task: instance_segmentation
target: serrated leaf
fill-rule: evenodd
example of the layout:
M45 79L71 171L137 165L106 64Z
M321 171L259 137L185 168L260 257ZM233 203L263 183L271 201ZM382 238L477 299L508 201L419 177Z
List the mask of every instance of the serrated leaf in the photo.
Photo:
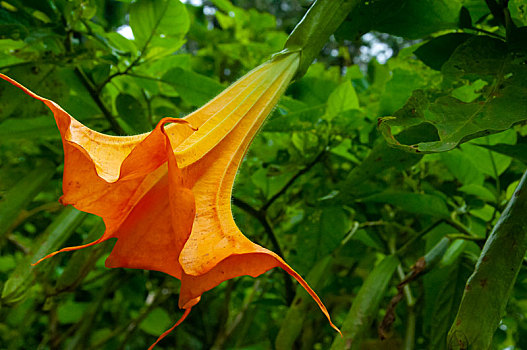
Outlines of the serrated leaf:
M479 36L468 40L459 46L442 68L444 89L440 90L416 90L404 107L395 113L394 117L384 118L380 124L380 128L390 145L414 152L444 152L452 149L459 144L472 139L508 129L516 123L527 120L527 64L527 51L508 51L505 43L497 39ZM401 143L391 135L391 128L395 126L409 126L424 123L431 123L438 131L440 141L420 143L416 145L406 145ZM451 96L452 89L479 79L489 82L481 96L469 104Z

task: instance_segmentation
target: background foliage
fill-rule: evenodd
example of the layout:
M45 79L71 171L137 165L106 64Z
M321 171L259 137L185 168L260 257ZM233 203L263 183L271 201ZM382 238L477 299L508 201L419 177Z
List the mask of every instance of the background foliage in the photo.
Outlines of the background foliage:
M283 256L320 294L336 323L354 337L353 349L446 349L448 332L457 312L465 284L490 232L508 202L527 163L527 56L525 52L527 13L526 1L440 0L374 1L363 2L336 31L306 75L292 84L252 146L238 175L233 198L236 221L246 236ZM185 1L169 0L6 0L0 2L0 71L57 103L83 123L101 132L123 135L148 131L164 116L182 116L197 108L232 82L282 48L289 33L308 8L310 1L238 0ZM6 83L0 83L0 277L3 285L0 314L0 347L8 349L145 349L182 314L177 305L178 281L157 272L104 268L112 242L69 254L61 254L33 269L29 264L57 248L94 241L105 229L100 219L59 205L63 154L59 134L47 108ZM162 349L337 349L350 348L334 332L308 295L277 268L256 279L245 277L231 280L205 294L188 319L158 347ZM505 314L494 336L492 349L527 349L527 272L522 265ZM405 276L413 276L411 283L399 287L403 297L399 303L390 303Z

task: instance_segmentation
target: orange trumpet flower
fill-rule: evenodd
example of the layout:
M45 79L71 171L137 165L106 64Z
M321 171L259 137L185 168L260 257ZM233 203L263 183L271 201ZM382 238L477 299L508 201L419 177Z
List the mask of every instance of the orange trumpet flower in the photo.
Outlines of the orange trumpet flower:
M155 344L186 318L192 307L199 302L202 294L226 280L243 275L258 276L275 267L282 268L298 281L314 299L333 327L338 331L321 300L302 278L278 255L252 242L243 235L234 222L231 211L231 192L236 172L253 138L295 74L299 64L299 53L281 55L251 71L203 107L182 119L163 118L149 134L122 137L105 135L87 128L72 117L53 101L40 97L5 75L0 77L15 85L31 96L45 103L52 111L62 137L65 158L62 203L102 217L107 229L99 240L82 246L64 248L41 259L37 263L60 252L76 250L102 242L111 238L117 238L117 242L106 261L106 267L122 267L161 271L181 280L179 307L186 311L176 325L159 337Z

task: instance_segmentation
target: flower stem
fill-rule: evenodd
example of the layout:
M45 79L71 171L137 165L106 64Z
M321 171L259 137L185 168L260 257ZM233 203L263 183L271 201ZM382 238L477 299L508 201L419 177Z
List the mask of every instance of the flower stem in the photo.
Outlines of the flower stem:
M296 77L298 79L304 75L312 61L316 58L328 39L340 25L351 11L362 2L359 0L316 0L303 18L294 29L290 35L284 47L284 52L301 51L301 56L300 65Z

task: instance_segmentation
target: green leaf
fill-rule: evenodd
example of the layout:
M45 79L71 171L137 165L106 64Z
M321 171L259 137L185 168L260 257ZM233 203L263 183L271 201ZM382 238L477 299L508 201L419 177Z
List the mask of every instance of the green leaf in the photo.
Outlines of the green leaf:
M164 332L170 325L172 321L168 313L163 309L158 307L153 309L141 323L140 322L139 328L145 332L149 334L154 336L158 336Z
M344 337L337 335L334 340L330 350L350 349L351 342L358 345L365 336L372 323L377 317L379 306L384 297L392 277L399 262L395 256L387 256L378 264L374 268L368 275L357 295L352 302L352 306L347 315L341 328Z
M292 349L295 341L301 332L304 321L312 307L313 303L311 296L307 293L303 287L298 286L296 290L296 295L287 312L283 320L275 342L276 349ZM332 259L331 255L326 257L316 262L316 263L306 276L306 280L314 290L319 290L326 278Z
M17 119L13 118L5 120L4 122L0 123L0 143L6 141L14 141L22 139L28 139L32 140L41 139L60 138L60 135L57 131L57 127L54 119L49 116L44 116L28 119Z
M359 101L356 93L350 81L348 80L337 87L331 94L328 99L327 105L326 114L330 119L345 111L353 109L359 109Z
M184 42L184 38L189 28L190 23L185 6L179 0L140 0L130 5L130 25L132 29L137 47L143 51L147 50L148 53L145 57L158 57L170 54L174 52L180 48Z
M464 6L463 6L460 11L459 22L459 27L462 28L473 28L471 14L470 16L470 11Z
M84 313L88 307L89 304L84 302L75 302L70 299L64 303L59 305L57 309L57 315L58 321L62 324L69 324L76 323L82 318Z
M70 206L64 209L53 221L35 243L33 247L33 252L18 263L16 268L5 283L3 287L1 299L3 303L10 304L15 303L22 300L34 282L36 277L35 270L45 274L49 274L49 261L44 261L36 267L30 265L48 254L58 249L62 245L84 220L88 214L80 211Z
M405 170L421 160L422 155L414 154L390 147L380 138L371 150L358 166L353 168L346 178L344 183L340 187L341 195L341 199L344 203L366 194L364 185L367 181L371 181L375 176L382 174L387 170L393 168L400 170ZM422 140L430 140L435 139L435 131L433 127L427 124L423 124L418 126L408 128L396 136L406 142L418 142Z
M54 100L59 100L68 94L70 90L68 85L57 72L57 66L41 64L28 71L22 67L15 67L9 70L9 75L16 77L19 82L33 91L46 91L45 97ZM27 96L19 89L3 80L0 83L0 95L4 101L10 101L10 103L4 103L0 105L0 121L15 116L22 116L28 123L31 118L39 116L46 115L53 119L50 115L49 109L43 104L38 101L28 101Z
M0 272L4 273L15 268L16 264L15 260L12 255L9 255L5 256L0 256Z
M444 90L416 90L404 107L395 113L394 117L384 118L380 124L380 128L387 140L392 146L401 148L414 152L444 152L452 149L459 144L475 138L505 130L517 123L527 119L527 99L523 98L527 93L527 66L523 63L527 58L527 51L518 52L508 51L506 45L500 40L480 36L469 39L458 47L442 68ZM439 141L420 143L416 145L403 145L391 135L391 127L402 126L406 127L424 122L429 123L438 129ZM462 86L479 79L488 82L478 98L469 103L460 100L451 95L452 88Z
M450 57L457 47L469 39L473 37L473 35L465 33L450 33L435 38L420 46L414 53L420 60L430 67L436 70L440 70L443 65Z
M405 104L405 103L412 94L413 90L426 86L426 78L414 67L411 66L407 67L397 67L393 69L391 79L387 81L385 89L385 95L380 102L380 112L383 114L391 114Z
M325 207L327 208L308 209L305 213L305 217L296 228L296 234L299 239L295 248L296 254L291 256L291 261L297 270L301 273L309 271L314 264L333 251L340 243L350 228L349 214L341 207Z
M513 196L487 240L479 258L474 271L467 282L459 309L448 335L448 341L452 349L490 349L492 342L492 338L502 318L505 314L505 309L527 249L527 216L523 214L527 211L527 192L525 187L527 183L527 171L523 176Z
M527 7L524 0L510 0L508 3L508 8L510 11L511 16L513 20L517 25L518 26L527 26Z
M301 108L286 111L285 109L280 110L280 106L276 113L272 114L268 122L264 126L264 131L269 132L281 132L302 131L311 131L315 130L322 125L322 117L325 106L323 105L309 107L301 106Z
M200 106L204 104L223 90L224 86L212 79L192 71L183 69L179 67L177 67L170 70L163 76L162 80L171 84L178 93L185 101L194 106Z
M456 149L449 152L441 153L441 159L451 173L463 184L467 185L469 184L482 185L485 179L484 175L473 162L471 156L459 149Z
M469 274L469 270L465 266L461 264L461 258L451 265L433 270L424 276L424 285L426 309L424 314L426 328L429 332L429 342L428 347L432 349L442 350L446 349L446 345L445 336L455 316L454 316L461 300L464 283Z
M375 22L372 29L411 39L416 39L441 30L453 28L457 29L462 2L458 0L409 0L403 2L403 6L396 12L392 12L387 20Z
M490 202L495 202L496 200L496 195L484 186L475 184L469 184L464 186L463 186L458 189L460 191L470 195L473 195L485 201Z
M501 154L506 155L527 164L527 143L520 143L515 145L505 144L500 143L493 145L477 144L477 146L482 147Z
M6 234L11 227L16 221L20 214L33 199L48 183L55 172L55 168L54 164L48 161L42 161L36 168L21 179L7 192L5 194L0 202L0 237Z
M363 202L385 203L394 205L408 212L418 214L430 215L430 216L447 218L450 217L450 213L443 199L434 195L415 193L388 191L372 195L362 199Z
M138 100L137 98L129 94L122 93L117 96L115 102L116 108L118 113L120 117L138 133L147 132L151 130L152 126L148 120L147 112L143 106Z
M104 243L99 244L91 248L83 249L74 252L68 261L62 273L55 284L55 290L59 291L70 290L74 289L93 268L96 262L101 256L105 252L105 248L109 245ZM100 218L90 231L87 236L83 241L83 244L91 243L101 237L104 231L104 223Z

